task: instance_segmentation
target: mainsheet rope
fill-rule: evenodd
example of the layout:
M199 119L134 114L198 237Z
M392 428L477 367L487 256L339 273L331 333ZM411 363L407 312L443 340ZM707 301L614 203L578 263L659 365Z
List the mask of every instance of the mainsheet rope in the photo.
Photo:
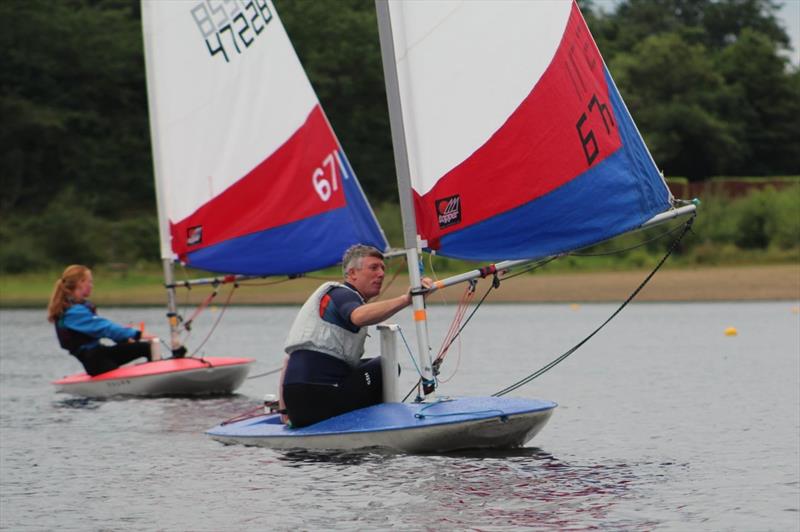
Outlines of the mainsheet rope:
M434 379L438 374L438 370L451 345L458 338L461 333L491 292L500 286L500 279L495 272L491 284L465 320L461 325L457 332L450 337L448 342L446 338L443 345L439 352L440 354L432 364L434 368ZM524 273L541 267L559 257L550 257L522 270L520 273ZM421 371L417 368L420 378L416 384L411 388L401 402L405 402L418 387L422 383ZM404 337L403 337L401 328L400 332L409 354L416 367L413 354ZM466 308L462 310L457 309L457 313L456 320L460 321ZM471 286L467 286L466 291L474 290ZM472 299L472 295L467 297L465 293L464 298ZM510 278L518 274L504 278Z
M283 367L282 366L271 370L258 374L250 376L247 377L248 380L262 377L274 374L279 372L282 371Z
M607 320L582 341L552 362L521 380L492 395L498 397L510 392L526 384L555 366L573 353L610 322L644 287L661 267L693 225L696 215L694 215L682 226L678 225L653 238L642 242L634 246L602 254L618 253L641 247L653 241L673 233L682 228L682 232L672 243L664 256L648 276ZM493 289L499 288L500 280L495 272L493 282L481 298L457 332L440 351L441 356L434 361L434 379L438 372L438 368L451 345L458 337ZM510 279L539 268L556 259L568 254L551 257L538 262L511 275L504 276L502 280ZM409 391L402 401L405 402L420 385L421 378ZM590 254L581 254L571 253L572 255L585 256L593 256ZM410 355L410 348L406 345Z
M690 231L696 216L692 216L684 225L681 233L672 243L664 256L650 273L644 280L633 292L617 309L614 313L590 334L566 352L543 367L511 385L491 395L494 397L499 397L517 389L545 373L567 358L577 350L602 329L626 307L644 287L661 267L676 248L685 235Z

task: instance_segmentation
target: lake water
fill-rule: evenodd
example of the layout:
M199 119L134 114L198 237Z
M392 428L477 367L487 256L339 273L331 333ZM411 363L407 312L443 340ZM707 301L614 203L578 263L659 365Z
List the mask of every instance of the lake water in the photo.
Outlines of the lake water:
M560 404L546 427L524 450L421 456L372 452L324 453L284 452L240 446L225 446L208 438L203 431L258 404L265 393L275 391L276 375L248 379L236 396L210 399L141 399L87 400L55 393L49 381L80 370L78 362L59 350L43 310L0 310L0 530L519 530L697 530L788 531L800 529L800 320L797 301L756 303L633 304L565 362L511 395L550 399ZM447 395L486 395L498 391L549 362L582 339L613 312L615 305L525 305L483 305L449 354L442 371L445 378L458 371L439 389ZM269 371L281 363L280 345L297 307L230 307L201 351L207 355L256 357L253 374ZM113 308L100 313L121 322L147 322L151 331L166 337L163 309ZM453 307L431 307L431 340L437 347L453 315ZM213 307L199 317L189 346L198 346L222 311ZM413 329L405 314L398 320L413 345ZM413 368L405 354L403 378L413 381ZM367 352L377 351L377 334L372 334ZM737 328L738 336L725 336L728 326Z

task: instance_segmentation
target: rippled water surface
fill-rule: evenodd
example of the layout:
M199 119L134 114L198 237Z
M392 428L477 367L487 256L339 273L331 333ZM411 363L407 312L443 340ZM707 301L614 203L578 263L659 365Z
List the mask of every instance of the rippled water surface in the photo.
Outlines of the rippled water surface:
M59 350L43 311L0 310L0 530L516 530L800 530L800 316L796 302L757 303L634 304L570 358L513 395L551 399L560 405L543 431L524 450L419 456L364 451L343 453L275 452L267 449L223 445L206 437L203 430L257 405L265 393L275 391L276 375L250 378L235 396L197 400L175 398L90 400L55 393L49 381L81 369L76 361ZM441 392L453 395L489 395L536 370L580 341L615 310L615 305L494 305L481 308L443 365ZM281 364L281 343L297 309L290 307L236 307L228 309L216 330L200 350L205 355L256 357L255 376ZM120 322L147 322L153 332L166 336L162 309L121 308L100 310ZM431 342L440 342L454 313L451 307L433 306ZM199 317L190 346L199 346L222 311L212 308ZM398 320L412 345L413 329L405 316ZM412 382L414 367L405 359L403 378ZM377 334L372 334L367 351L377 352ZM738 329L737 337L723 334L728 326Z

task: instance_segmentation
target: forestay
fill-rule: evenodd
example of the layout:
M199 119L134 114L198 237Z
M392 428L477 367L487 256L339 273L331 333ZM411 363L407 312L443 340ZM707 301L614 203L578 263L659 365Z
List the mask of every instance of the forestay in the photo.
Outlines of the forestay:
M513 1L442 1L408 2L389 0L391 29L417 231L429 248L448 256L477 260L526 259L548 256L590 245L639 227L643 222L671 207L672 197L639 134L615 86L576 3L561 0Z
M211 271L256 275L287 274L311 271L337 263L347 246L361 241L385 250L388 246L344 153L329 124L271 1L214 2L199 0L176 2L143 0L142 6L151 121L163 259L177 258L191 266Z

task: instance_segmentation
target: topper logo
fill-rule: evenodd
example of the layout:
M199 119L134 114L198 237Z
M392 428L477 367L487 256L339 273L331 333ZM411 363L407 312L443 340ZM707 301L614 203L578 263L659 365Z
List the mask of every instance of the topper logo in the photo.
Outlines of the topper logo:
M444 228L461 222L460 196L456 195L440 199L435 201L435 207L437 212L439 228Z
M202 226L196 226L188 228L187 233L187 238L186 242L189 246L198 244L202 242Z

